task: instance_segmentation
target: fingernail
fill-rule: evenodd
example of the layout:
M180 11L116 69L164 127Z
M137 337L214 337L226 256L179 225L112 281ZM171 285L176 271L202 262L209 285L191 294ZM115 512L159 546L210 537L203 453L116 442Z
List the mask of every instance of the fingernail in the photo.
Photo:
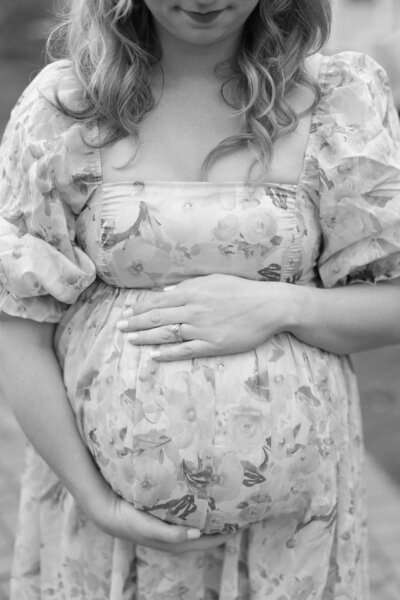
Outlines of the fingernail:
M130 308L128 309L127 309L122 312L122 316L127 318L133 316L134 314L133 310Z
M159 351L153 351L150 353L150 357L153 359L159 358L161 356L161 352Z
M170 291L176 288L176 285L169 285L171 286L167 286L163 288L163 291Z
M116 323L116 327L121 330L126 330L129 326L129 322L126 320L121 320Z
M187 539L192 540L197 539L201 537L201 533L199 530L195 529L189 529L187 532Z
M129 342L137 341L138 335L139 334L132 332L128 334L127 335L126 337Z

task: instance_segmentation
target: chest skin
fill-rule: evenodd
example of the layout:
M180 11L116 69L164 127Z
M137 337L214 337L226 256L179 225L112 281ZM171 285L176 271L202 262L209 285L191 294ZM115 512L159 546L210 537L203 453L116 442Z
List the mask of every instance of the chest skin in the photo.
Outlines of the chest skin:
M242 119L219 96L220 86L196 79L190 80L186 79L182 85L165 88L155 108L141 121L138 144L129 136L102 149L103 183L138 180L145 181L199 181L201 177L201 166L208 153L223 140L239 133L242 128ZM265 178L265 182L296 184L300 178L310 129L311 115L307 114L300 119L297 129L275 143L273 159ZM243 149L224 155L213 164L208 175L209 181L222 182L245 181L254 159L251 150ZM312 104L314 96L310 89L295 90L290 103L300 113ZM316 70L316 60L311 69ZM257 176L257 168L252 172Z

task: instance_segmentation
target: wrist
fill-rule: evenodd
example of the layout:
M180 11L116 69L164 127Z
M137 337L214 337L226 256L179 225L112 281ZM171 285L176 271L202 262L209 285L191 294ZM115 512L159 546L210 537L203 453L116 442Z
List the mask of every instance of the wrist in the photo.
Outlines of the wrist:
M83 511L98 527L102 528L107 521L107 515L111 506L115 505L118 497L100 474L101 480L92 481L92 488L88 494L88 490L80 490L80 492L74 495L76 501Z
M310 292L311 288L304 286L285 283L277 283L271 285L276 285L276 298L274 301L276 308L276 333L287 332L299 337L302 330L306 327L309 320L309 315L312 314L312 298Z
M80 507L87 516L93 521L100 524L107 507L115 500L116 495L101 473L88 449L85 446L84 453L80 458L82 470L78 478L74 475L69 481L64 481L65 485Z
M287 295L287 303L291 305L287 308L286 323L286 331L301 340L308 330L314 326L316 311L314 292L314 288L298 285L289 284L286 291Z

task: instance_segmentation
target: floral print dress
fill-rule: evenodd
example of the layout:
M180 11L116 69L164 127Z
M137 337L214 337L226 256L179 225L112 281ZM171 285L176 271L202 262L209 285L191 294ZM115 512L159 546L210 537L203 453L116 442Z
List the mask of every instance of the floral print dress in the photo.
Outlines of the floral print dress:
M148 295L162 293L162 287L191 277L223 273L250 279L322 287L388 280L400 277L400 132L385 73L365 55L346 53L324 58L319 75L323 96L314 111L303 171L298 185L248 185L241 183L102 182L99 150L83 141L97 142L98 126L88 128L65 116L48 101L58 81L62 99L79 103L79 91L68 62L55 63L44 69L26 91L13 113L2 144L0 247L0 308L10 315L57 323L55 347L80 433L108 484L136 507L168 522L200 527L205 533L233 532L228 544L209 551L193 551L179 557L110 537L96 528L34 449L28 446L11 589L11 600L57 599L116 600L364 600L368 598L365 507L362 480L362 438L357 387L350 359L308 345L283 332L251 351L234 355L157 364L149 355L153 347L132 346L115 326L123 309Z

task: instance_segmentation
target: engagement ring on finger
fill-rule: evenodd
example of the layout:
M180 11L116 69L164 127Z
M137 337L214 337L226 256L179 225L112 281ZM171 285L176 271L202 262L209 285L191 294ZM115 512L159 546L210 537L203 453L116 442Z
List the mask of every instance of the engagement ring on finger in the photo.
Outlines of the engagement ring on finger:
M182 334L181 327L182 324L178 323L177 324L173 324L170 328L171 331L174 337L176 342L184 342Z

